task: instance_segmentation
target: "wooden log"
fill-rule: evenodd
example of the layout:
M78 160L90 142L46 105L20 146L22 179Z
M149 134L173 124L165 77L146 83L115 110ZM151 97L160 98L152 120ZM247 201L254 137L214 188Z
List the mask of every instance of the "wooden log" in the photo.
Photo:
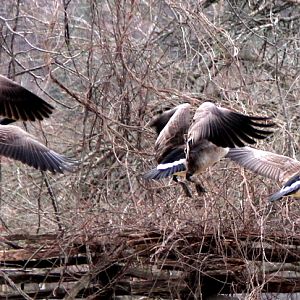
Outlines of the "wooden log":
M53 284L53 289L26 291L28 297L40 298L50 296L57 287L58 298L86 297L91 293L99 293L99 299L105 299L110 295L135 295L172 298L180 297L186 300L192 294L202 293L200 295L208 296L217 290L223 293L231 293L233 285L236 292L243 292L249 288L248 281L255 276L255 285L260 285L262 290L268 292L300 292L300 250L298 237L271 237L263 238L259 235L224 236L220 237L213 234L202 235L198 233L163 233L151 231L139 233L125 232L110 238L106 236L102 237L88 238L78 236L62 247L53 235L37 236L30 236L27 241L24 236L18 236L22 239L17 241L17 236L8 236L6 240L11 240L18 245L22 244L23 249L8 249L0 251L0 264L2 268L2 277L0 274L0 284L9 284L15 288L6 299L16 299L23 292L17 289L19 284L36 283ZM70 288L64 289L59 289L61 283L67 284Z

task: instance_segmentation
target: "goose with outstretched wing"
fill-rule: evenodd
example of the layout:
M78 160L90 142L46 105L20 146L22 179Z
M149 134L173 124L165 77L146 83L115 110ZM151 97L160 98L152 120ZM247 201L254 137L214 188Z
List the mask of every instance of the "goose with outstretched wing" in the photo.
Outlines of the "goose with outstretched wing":
M227 155L229 148L238 147L242 147L246 144L253 144L257 141L253 139L263 139L273 132L265 129L275 124L265 122L271 118L267 117L248 116L225 108L219 107L210 102L203 102L197 109L191 121L191 105L187 103L182 104L161 114L150 123L150 126L155 128L158 135L155 145L156 159L158 163L157 167L147 172L144 176L145 179L152 179L157 180L172 176L174 181L178 182L178 176L184 176L187 180L195 183L197 191L199 194L205 191L201 184L192 176L205 171L209 167ZM184 182L180 182L187 196L192 196Z
M55 108L41 98L15 82L1 75L0 76L0 115L6 118L0 120L0 155L19 161L42 171L50 170L53 173L62 173L65 171L73 171L77 161L60 154L50 149L38 141L36 138L17 126L7 125L18 120L29 121L43 120L44 118L48 118Z
M230 149L226 156L240 165L258 174L279 182L283 185L281 189L270 196L269 200L273 202L280 199L285 196L291 195L296 198L300 198L300 163L299 161L286 156L249 147L238 148Z

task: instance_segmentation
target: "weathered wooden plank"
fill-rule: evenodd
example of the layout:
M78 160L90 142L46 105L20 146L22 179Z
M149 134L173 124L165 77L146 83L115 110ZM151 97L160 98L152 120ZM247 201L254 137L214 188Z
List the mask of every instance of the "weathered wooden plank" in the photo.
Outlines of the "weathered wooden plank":
M75 247L73 248L63 249L57 246L48 247L50 246L44 247L37 247L39 248L32 247L28 247L25 249L18 249L4 250L0 251L0 262L10 262L21 261L36 260L40 260L59 257L71 257L80 254L79 248Z
M39 268L37 269L51 268L63 266L75 265L75 266L89 263L89 259L86 256L82 255L78 255L65 257L61 255L62 256L50 258L45 257L42 259L20 260L19 262L18 260L14 261L0 261L0 267L24 268Z

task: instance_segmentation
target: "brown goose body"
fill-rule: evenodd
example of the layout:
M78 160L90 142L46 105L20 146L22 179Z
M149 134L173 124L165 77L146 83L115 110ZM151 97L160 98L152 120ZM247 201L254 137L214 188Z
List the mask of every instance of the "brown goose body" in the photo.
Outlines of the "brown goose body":
M222 159L228 153L229 149L227 146L227 148L219 147L207 140L202 140L202 142L195 147L189 150L188 154L187 165L188 172L193 175L196 174L201 174L211 166Z
M197 109L191 121L191 105L187 103L179 105L173 109L163 113L152 121L149 125L155 128L158 135L155 145L156 157L158 164L156 168L151 170L143 176L147 179L161 179L169 176L184 175L187 180L194 181L190 178L195 174L203 172L209 167L224 157L228 152L230 147L243 147L245 143L254 144L256 139L265 139L271 132L263 129L274 125L264 123L270 118L264 117L249 116L224 108L218 107L214 104L210 102L203 102ZM199 193L204 190L198 182L196 186Z
M277 154L269 151L265 151L257 149L250 147L244 147L238 148L230 149L226 157L227 157L236 162L240 165L258 174L263 176L274 180L279 182L283 185L281 189L277 192L270 196L269 200L274 201L278 200L285 196L290 195L296 198L300 198L300 163L299 161L286 156Z

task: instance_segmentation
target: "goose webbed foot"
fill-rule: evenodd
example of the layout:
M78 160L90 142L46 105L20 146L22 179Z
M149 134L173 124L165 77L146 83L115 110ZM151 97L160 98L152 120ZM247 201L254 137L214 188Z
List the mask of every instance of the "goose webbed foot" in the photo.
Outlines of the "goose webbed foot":
M173 176L173 181L175 181L175 182L180 184L184 192L187 197L192 198L192 196L191 192L186 183L178 180L177 176Z

